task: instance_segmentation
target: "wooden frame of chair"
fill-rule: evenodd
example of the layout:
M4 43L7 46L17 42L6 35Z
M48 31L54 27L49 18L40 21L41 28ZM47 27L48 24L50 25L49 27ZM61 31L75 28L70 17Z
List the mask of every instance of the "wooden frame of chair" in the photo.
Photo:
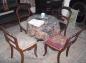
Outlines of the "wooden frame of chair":
M72 12L70 7L65 7L64 5L62 8L59 8L58 13L59 13L59 16L61 20L63 21L63 22L59 22L60 25L60 29L61 31L60 32L64 31L64 35L66 35L67 28L69 23L69 19L70 19ZM69 13L69 16L68 17L67 16L62 15L62 9L68 10ZM63 23L66 19L67 23L65 24L65 23ZM64 29L61 29L61 28L64 28ZM62 25L64 25L62 26ZM62 27L61 26L62 26ZM63 26L64 26L64 27Z
M16 12L16 14L18 18L18 21L21 33L22 31L26 31L24 32L27 33L26 29L25 29L21 26L21 22L22 16L19 15L19 13L22 7L24 8L22 9L26 9L28 11L28 15L25 15L25 17L28 17L32 15L32 13L30 9L31 7L31 5L27 3L22 3L17 7ZM24 18L24 17L23 16L23 18Z
M3 31L5 38L7 42L10 46L11 50L11 58L13 58L13 52L14 54L13 49L14 48L15 49L20 53L21 57L21 63L24 63L24 53L22 53L28 50L32 50L30 49L34 48L34 53L37 58L37 52L36 54L37 48L37 44L33 44L32 46L25 49L22 49L19 47L17 38L10 34L8 34L10 33L6 31L5 28L4 29L1 25L0 28L0 30Z
M47 47L48 47L56 51L58 51L57 59L57 63L60 63L60 56L62 52L66 49L66 56L68 56L69 49L71 46L71 45L75 43L78 38L80 34L84 29L81 29L81 30L74 34L66 40L66 42L61 50L58 49L58 50L53 47L55 46L51 46L49 43L48 45L45 41L44 46L45 51L43 55L44 56L45 56L47 52Z

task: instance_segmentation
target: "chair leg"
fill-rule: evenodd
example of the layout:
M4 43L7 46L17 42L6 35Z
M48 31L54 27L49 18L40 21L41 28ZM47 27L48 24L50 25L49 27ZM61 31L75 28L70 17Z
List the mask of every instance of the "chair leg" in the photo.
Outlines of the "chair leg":
M70 46L69 46L66 51L66 56L68 56L68 54Z
M57 56L57 63L60 63L60 56L61 52L59 52Z
M11 58L13 58L13 47L11 45Z
M20 32L24 31L27 35L27 31L21 27L20 28Z
M47 51L47 45L45 43L44 47L45 51L43 55L44 57L46 55Z
M64 32L64 36L66 36L66 29Z
M24 63L24 56L23 52L20 52L21 58L21 63Z
M38 57L37 54L37 45L35 45L34 52L35 56Z
M22 32L22 28L20 26L20 32Z

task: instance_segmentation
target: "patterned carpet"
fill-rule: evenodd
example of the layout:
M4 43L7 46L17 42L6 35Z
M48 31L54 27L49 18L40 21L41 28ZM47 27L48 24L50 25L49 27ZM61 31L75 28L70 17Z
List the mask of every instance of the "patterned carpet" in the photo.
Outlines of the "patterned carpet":
M86 63L86 30L84 31L83 32L79 37L79 38L75 44L71 47L69 52L69 56L67 57L64 55L66 54L65 51L61 54L61 58L60 59L61 63ZM26 55L24 56L25 60L24 63L57 63L56 59L57 57L57 53L59 52L55 51L54 51L48 48L48 54L47 52L46 56L43 56L44 51L44 47L43 42L38 42L37 45L38 48L37 49L38 58L37 56L36 58L33 52L33 50L28 51L24 53ZM8 44L5 40L2 32L0 30L0 63L20 63L20 57L19 53L15 50L14 49L15 54L14 52L14 56L11 60L10 55L10 48ZM8 31L14 34L18 34L20 31L19 30L19 26L17 25L12 25L14 26L10 25L7 29L8 29ZM67 33L69 37L71 35L75 32L74 31L81 29L78 27L76 27L72 24L74 23L71 23L68 28L68 29Z

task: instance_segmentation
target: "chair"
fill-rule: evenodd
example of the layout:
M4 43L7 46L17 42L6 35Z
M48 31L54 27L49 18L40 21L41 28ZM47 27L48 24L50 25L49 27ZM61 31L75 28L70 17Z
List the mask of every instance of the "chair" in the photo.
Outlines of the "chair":
M27 35L21 32L18 34L16 35L18 36L14 36L10 34L10 33L6 31L4 27L0 26L0 30L3 31L5 38L7 42L10 46L11 50L11 58L13 58L13 53L14 53L13 49L15 49L20 53L21 57L21 63L24 63L24 53L23 52L30 50L34 48L34 53L37 58L37 52L36 54L37 48L36 40L34 38L30 37Z
M20 26L20 31L25 31L26 33L26 27L27 29L26 25L27 27L27 22L25 20L32 15L31 9L31 5L27 3L28 4L24 3L26 4L22 3L20 3L22 4L18 6L16 10L16 14L18 18L19 28ZM21 23L21 21L24 21L24 23ZM23 13L25 14L22 14ZM26 17L27 17L27 18L26 19Z
M69 23L70 18L72 13L71 8L63 6L61 9L60 7L58 11L59 15L58 13L58 18L60 19L59 23L60 27L60 32L64 32L64 35L66 35L67 28Z
M57 51L58 51L57 59L57 63L60 63L60 56L63 51L66 50L66 56L68 56L68 53L69 49L72 45L73 44L75 43L78 38L80 34L84 29L82 29L80 30L76 33L71 36L72 37L67 37L63 35L58 32L58 33L51 36L50 35L46 41L45 39L44 45L45 51L43 56L45 56L47 52L47 47L49 47L54 50Z

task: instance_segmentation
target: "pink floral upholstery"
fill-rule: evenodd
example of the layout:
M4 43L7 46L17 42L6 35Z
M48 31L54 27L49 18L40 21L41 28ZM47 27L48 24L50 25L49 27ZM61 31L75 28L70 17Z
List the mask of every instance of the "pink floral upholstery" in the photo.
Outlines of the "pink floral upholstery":
M56 49L57 50L61 50L64 46L67 41L67 37L63 36L60 34L53 36L48 38L46 42L45 43L50 46Z

